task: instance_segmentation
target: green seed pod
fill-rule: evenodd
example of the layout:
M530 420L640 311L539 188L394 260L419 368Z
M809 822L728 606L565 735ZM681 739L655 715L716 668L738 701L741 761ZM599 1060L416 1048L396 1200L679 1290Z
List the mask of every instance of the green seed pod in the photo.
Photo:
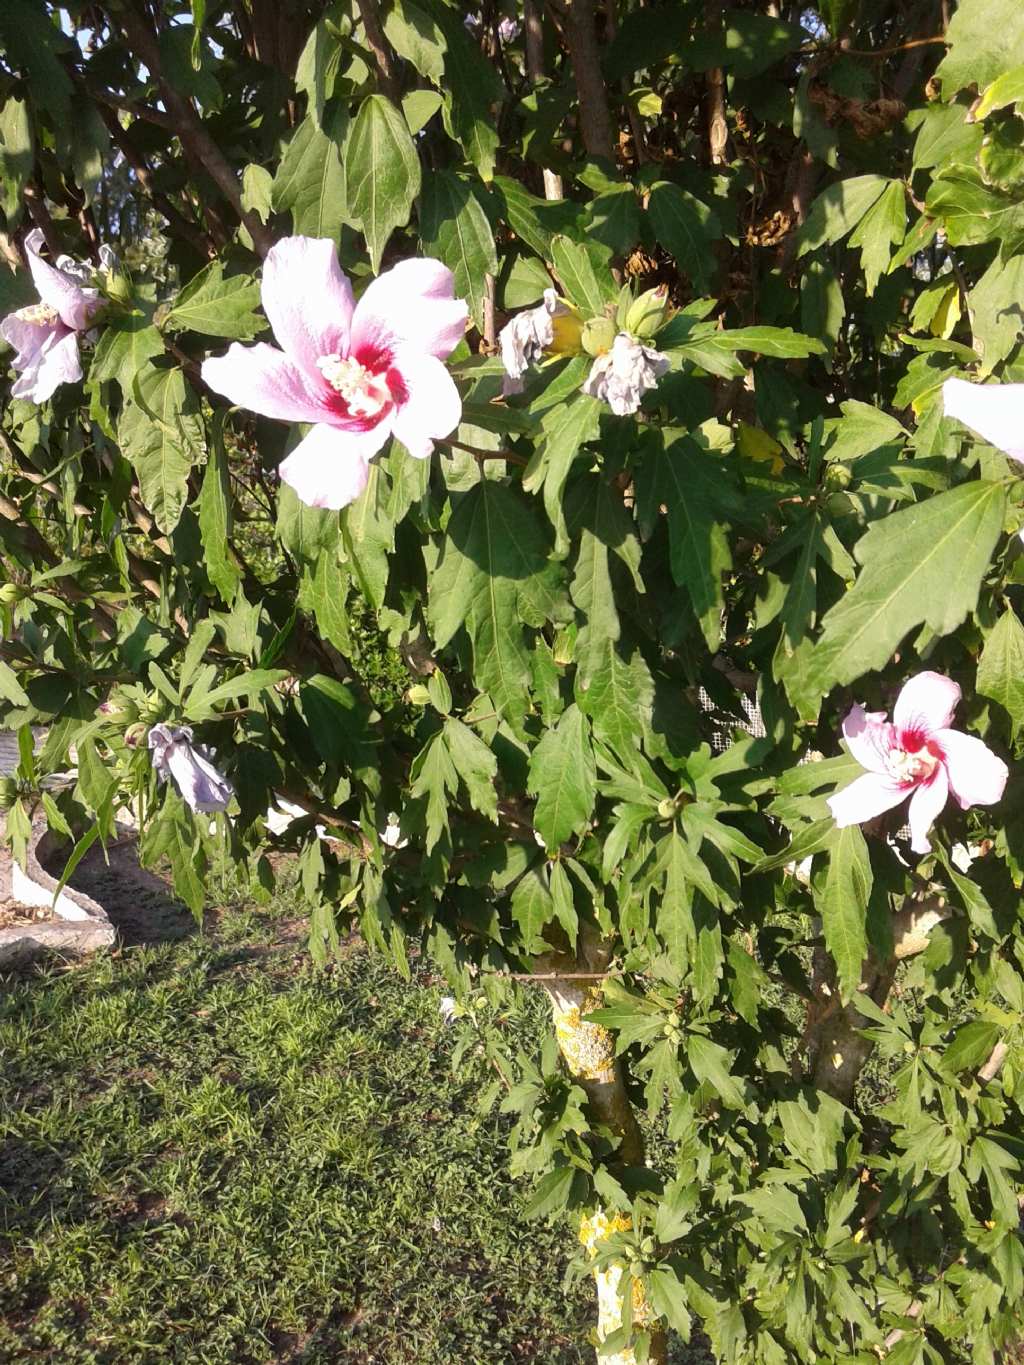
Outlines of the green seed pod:
M589 319L584 325L581 339L584 350L589 354L596 357L610 350L614 341L616 333L615 326L612 320L606 316Z
M848 466L841 464L832 464L827 467L825 474L825 487L831 491L840 491L848 489L853 480L853 475Z

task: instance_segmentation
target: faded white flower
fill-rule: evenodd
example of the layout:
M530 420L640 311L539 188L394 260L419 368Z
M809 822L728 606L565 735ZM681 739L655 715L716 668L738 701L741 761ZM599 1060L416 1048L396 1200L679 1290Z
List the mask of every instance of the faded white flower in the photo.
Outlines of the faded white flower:
M658 380L670 367L670 358L645 345L626 332L618 332L610 350L596 359L582 388L589 395L607 402L613 412L618 415L628 415L637 412L644 393L654 388Z
M452 1023L457 1016L461 1013L461 1009L457 1001L454 997L446 996L441 998L438 1011L444 1023L448 1025Z
M159 723L149 730L147 741L151 754L153 766L162 782L173 778L184 802L195 812L210 812L226 810L234 793L232 785L213 765L211 753L201 746L193 745L192 740L193 733L190 727L171 727Z
M545 349L553 345L555 334L554 318L568 314L570 310L560 303L555 289L544 290L543 304L517 314L502 330L499 336L501 356L506 372L504 394L519 393L523 388L522 378L530 365L539 361Z
M385 846L393 848L402 848L408 845L408 840L402 837L401 832L399 818L396 813L392 812L388 814L388 820L384 830L380 832L380 839Z
M501 41L507 44L513 42L519 34L520 28L520 24L517 19L509 17L504 17L500 22L498 26L498 35Z

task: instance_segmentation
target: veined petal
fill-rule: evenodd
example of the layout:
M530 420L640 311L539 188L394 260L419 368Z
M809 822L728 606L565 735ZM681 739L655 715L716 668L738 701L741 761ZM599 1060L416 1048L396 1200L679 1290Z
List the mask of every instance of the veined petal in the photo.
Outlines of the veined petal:
M347 354L354 301L351 285L340 268L334 243L331 239L294 236L280 240L269 251L264 266L262 284L262 304L279 344L288 356L306 373L316 378L316 360L326 356Z
M462 402L454 381L442 362L431 355L411 355L404 353L396 358L396 366L406 386L407 398L396 409L393 420L393 433L414 458L428 458L433 450L433 439L448 436L461 421Z
M934 737L942 751L950 790L961 807L966 809L974 805L992 805L1001 800L1008 776L1008 767L979 738L951 729L940 729Z
M893 720L898 732L911 732L926 735L949 725L961 696L961 690L957 683L945 676L931 671L924 671L909 680L901 690L893 711Z
M238 406L281 421L319 422L327 415L322 399L306 382L303 372L282 352L262 342L248 347L235 342L224 356L207 359L203 363L201 373L205 384Z
M41 301L56 311L65 325L75 330L85 330L89 325L91 316L97 307L99 296L95 289L85 287L69 275L43 261L38 252L43 243L42 233L37 229L26 236L25 245L29 267Z
M953 377L943 384L944 415L957 419L988 442L1015 459L1024 461L1024 384L974 384Z
M843 723L843 735L852 756L868 771L879 774L887 774L886 759L893 746L893 727L887 720L884 713L868 713L862 705L854 704Z
M928 853L932 847L927 833L944 808L949 795L949 784L945 766L939 763L928 780L918 785L910 802L908 817L911 830L911 849L920 854Z
M386 420L363 432L322 425L315 426L279 467L280 477L293 488L300 499L309 506L339 509L354 501L362 492L368 480L368 461L385 442L390 433L390 423Z
M867 772L845 788L828 798L828 805L839 828L863 823L893 808L906 798L911 788L879 773Z
M21 371L11 389L11 397L24 399L39 404L47 401L61 384L75 382L82 378L82 372L77 335L61 323L54 329L50 330L40 346L22 362L20 354L15 361L15 369Z
M439 262L428 258L411 258L399 263L372 281L358 301L352 321L351 354L357 354L361 347L407 347L445 359L463 337L468 314L467 303L454 297L454 278L450 270Z

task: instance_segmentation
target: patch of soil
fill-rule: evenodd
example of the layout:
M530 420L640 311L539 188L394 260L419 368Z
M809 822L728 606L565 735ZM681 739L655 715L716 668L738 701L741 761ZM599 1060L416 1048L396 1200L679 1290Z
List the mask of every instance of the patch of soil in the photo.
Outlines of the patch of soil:
M97 843L86 853L70 878L70 886L88 895L102 906L118 933L121 942L126 945L179 940L197 933L198 926L188 907L176 898L166 882L139 864L135 836L128 835L108 845L105 850ZM59 853L47 860L46 870L58 877L63 873L63 855Z
M47 922L53 919L52 909L50 905L38 906L28 906L9 898L0 901L0 929L23 926L29 923Z

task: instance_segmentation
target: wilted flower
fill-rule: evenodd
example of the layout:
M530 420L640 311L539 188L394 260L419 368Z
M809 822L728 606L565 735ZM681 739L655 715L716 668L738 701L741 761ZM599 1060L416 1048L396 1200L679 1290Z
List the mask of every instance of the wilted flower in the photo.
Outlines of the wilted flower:
M388 815L387 825L380 833L381 842L386 846L393 848L403 848L407 846L408 840L402 837L399 818L396 813L392 812Z
M842 728L851 755L868 771L827 801L839 828L871 820L911 797L908 815L911 832L911 848L918 853L930 852L928 831L952 794L962 808L999 802L1008 776L1007 767L981 740L948 727L961 696L960 686L945 676L927 670L908 681L899 694L890 724L883 713L867 713L860 704L853 706Z
M461 399L443 361L463 337L467 315L466 302L455 299L453 273L435 259L406 259L371 282L357 304L331 240L295 236L278 241L265 260L261 302L282 350L261 342L248 347L235 343L224 356L203 362L203 381L236 404L280 421L314 423L312 430L280 466L279 473L307 505L337 509L355 500L366 486L369 460L393 434L416 459L430 457L434 439L447 436L461 421Z
M42 232L37 229L28 234L24 244L39 302L14 311L0 322L0 334L15 350L13 368L20 373L11 390L12 397L42 403L49 399L60 384L78 381L82 376L77 334L87 330L102 303L98 291L86 283L91 277L91 268L66 256L58 257L56 268L43 261L39 253L44 241Z
M510 17L505 17L499 22L498 29L498 35L501 41L507 44L513 42L519 34L520 28L520 24L517 19Z
M1024 461L1024 384L978 385L951 377L943 385L944 408L946 416L955 418L974 431L985 440L1016 460Z
M147 741L151 754L153 766L162 782L172 777L183 799L194 812L212 812L226 809L234 793L232 785L214 766L210 752L192 743L193 732L190 727L170 727L161 723L150 728Z
M555 289L549 288L544 291L542 304L517 314L502 330L499 336L501 356L506 372L503 391L507 394L522 392L522 381L527 369L541 359L545 350L554 345L556 318L570 316L571 310L559 300Z
M619 332L609 351L596 359L582 387L585 393L607 402L616 415L628 415L637 411L644 393L655 387L659 378L671 367L669 358L650 347L644 345L627 332Z
M444 1023L447 1025L451 1024L455 1018L459 1017L463 1011L454 997L445 996L440 999L439 1006L439 1013Z

